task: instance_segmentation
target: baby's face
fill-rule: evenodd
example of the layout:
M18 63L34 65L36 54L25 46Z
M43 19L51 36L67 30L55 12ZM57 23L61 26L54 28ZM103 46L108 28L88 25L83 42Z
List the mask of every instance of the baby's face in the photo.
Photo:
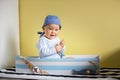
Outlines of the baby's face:
M45 37L46 37L51 40L57 37L60 29L59 25L54 24L50 24L44 27Z

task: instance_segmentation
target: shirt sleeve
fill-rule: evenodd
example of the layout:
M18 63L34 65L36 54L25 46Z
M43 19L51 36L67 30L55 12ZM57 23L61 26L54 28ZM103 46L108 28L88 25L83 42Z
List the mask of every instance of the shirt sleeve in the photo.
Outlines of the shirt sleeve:
M47 57L52 55L57 54L56 50L54 46L51 47L46 44L48 42L44 41L46 40L40 39L37 44L38 52L39 50L40 57Z

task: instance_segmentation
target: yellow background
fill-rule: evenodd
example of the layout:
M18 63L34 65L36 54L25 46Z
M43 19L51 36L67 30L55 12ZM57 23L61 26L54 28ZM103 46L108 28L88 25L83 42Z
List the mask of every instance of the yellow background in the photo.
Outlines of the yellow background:
M59 35L60 38L65 40L66 44L66 50L65 54L68 55L79 54L77 55L84 54L96 54L100 55L101 59L101 67L118 67L120 68L120 22L120 0L19 0L19 5L20 25L20 45L21 55L24 56L38 56L38 52L36 46L36 44L40 36L36 33L39 31L43 31L41 27L43 23L45 17L49 14L54 14L59 16L62 24L62 28Z

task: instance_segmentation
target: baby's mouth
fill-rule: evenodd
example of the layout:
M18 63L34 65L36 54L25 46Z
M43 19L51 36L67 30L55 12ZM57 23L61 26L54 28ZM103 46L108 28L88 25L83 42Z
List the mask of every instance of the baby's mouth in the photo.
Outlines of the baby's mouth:
M56 35L50 35L52 37Z

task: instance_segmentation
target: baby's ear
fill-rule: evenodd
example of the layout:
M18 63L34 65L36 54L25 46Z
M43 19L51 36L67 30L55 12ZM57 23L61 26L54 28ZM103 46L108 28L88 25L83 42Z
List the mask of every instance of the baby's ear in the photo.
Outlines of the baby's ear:
M59 30L61 30L61 26L59 26Z
M43 30L45 30L45 27L42 27Z

